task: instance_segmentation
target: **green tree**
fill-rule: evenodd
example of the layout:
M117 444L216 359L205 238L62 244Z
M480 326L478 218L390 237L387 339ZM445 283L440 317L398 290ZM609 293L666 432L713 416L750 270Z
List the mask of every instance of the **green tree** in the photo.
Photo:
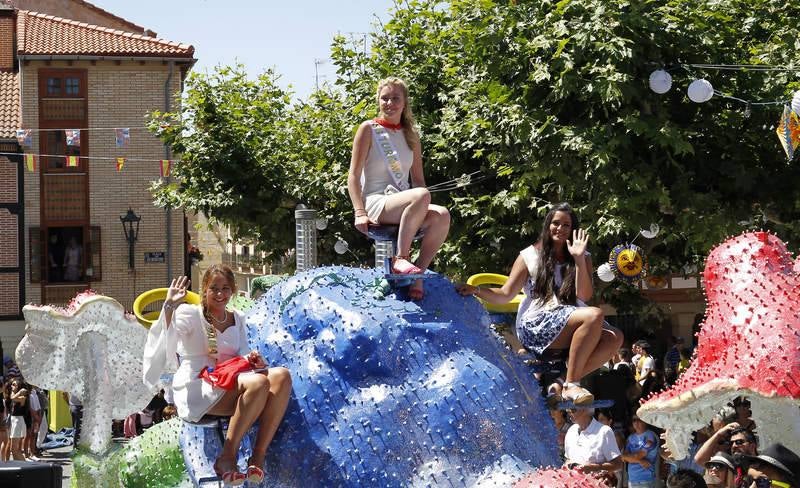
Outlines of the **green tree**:
M434 196L453 213L452 231L438 261L438 269L455 275L507 270L522 245L535 240L549 202L570 201L591 229L597 265L613 245L633 239L639 229L657 222L663 230L657 239L645 243L654 273L677 272L687 264L701 266L704 253L727 236L751 227L768 227L795 246L798 240L798 165L788 164L773 132L781 107L753 107L749 116L741 103L717 96L703 105L689 102L684 90L695 77L707 77L719 91L748 100L786 100L797 85L793 73L774 71L719 71L684 68L694 63L792 65L800 42L796 25L800 4L774 0L733 1L513 0L411 0L397 4L391 20L372 35L372 50L366 54L340 37L334 40L331 52L339 71L336 89L316 93L308 101L291 105L270 74L250 83L234 70L190 79L179 123L162 132L183 156L176 172L182 182L156 189L160 201L199 209L257 238L269 249L292 247L293 226L289 224L293 204L302 201L322 210L332 223L322 238L343 235L365 258L368 243L354 234L344 182L353 130L359 121L375 114L374 85L381 77L398 74L409 81L422 137L427 180L429 185L481 169L489 178L473 186ZM648 90L648 75L662 66L671 70L674 88L661 96Z

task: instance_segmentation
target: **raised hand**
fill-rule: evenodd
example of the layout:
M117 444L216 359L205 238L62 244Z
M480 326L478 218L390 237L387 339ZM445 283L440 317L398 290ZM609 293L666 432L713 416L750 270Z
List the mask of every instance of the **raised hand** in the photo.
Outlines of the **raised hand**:
M183 302L186 296L186 294L190 281L186 276L180 276L180 277L173 279L167 291L165 302L174 307Z
M570 254L575 258L579 258L584 256L588 242L589 237L584 229L573 230L573 236L572 240L567 242L567 247Z

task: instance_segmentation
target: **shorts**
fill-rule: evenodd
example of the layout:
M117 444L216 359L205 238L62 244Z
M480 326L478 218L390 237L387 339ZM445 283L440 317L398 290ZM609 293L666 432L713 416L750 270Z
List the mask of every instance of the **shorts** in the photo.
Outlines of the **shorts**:
M9 433L9 437L13 439L16 438L24 438L27 430L23 416L11 416L11 421Z
M385 206L387 195L383 194L374 194L366 197L365 204L365 208L367 215L371 222L378 223L378 220Z

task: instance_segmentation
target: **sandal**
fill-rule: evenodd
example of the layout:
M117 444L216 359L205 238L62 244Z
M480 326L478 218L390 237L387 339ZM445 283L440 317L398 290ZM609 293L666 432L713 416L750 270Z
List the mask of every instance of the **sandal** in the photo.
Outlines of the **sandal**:
M234 461L232 470L224 471L219 467L220 461L225 458L220 457L215 462L213 466L214 471L223 483L223 486L241 486L247 477L244 473L239 472Z
M416 280L409 288L408 293L408 297L413 301L421 301L424 297L424 290L422 286L421 280Z
M571 385L562 391L562 398L567 401L571 401L575 406L588 406L592 404L594 400L593 394L587 390L577 385Z
M259 484L263 482L264 476L264 472L262 468L252 462L252 456L247 462L248 464L246 472L246 478L249 483Z
M414 265L408 261L408 256L402 256L398 255L393 258L391 268L392 273L397 274L403 275L414 274L422 274L423 272L420 268Z

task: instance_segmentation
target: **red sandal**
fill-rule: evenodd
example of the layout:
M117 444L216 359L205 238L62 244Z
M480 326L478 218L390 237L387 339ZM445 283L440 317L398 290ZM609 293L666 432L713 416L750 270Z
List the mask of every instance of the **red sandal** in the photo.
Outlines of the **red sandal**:
M213 466L214 471L226 487L231 486L240 486L243 484L247 477L244 473L239 472L234 461L233 462L234 468L225 472L219 467L219 463L223 458L219 457L215 462Z
M248 461L248 464L246 472L246 477L248 482L258 484L262 483L264 476L264 472L262 468L254 464L251 457Z
M420 268L414 265L408 260L409 256L404 256L398 255L393 258L392 261L391 271L396 274L406 275L409 274L422 274L423 272Z

